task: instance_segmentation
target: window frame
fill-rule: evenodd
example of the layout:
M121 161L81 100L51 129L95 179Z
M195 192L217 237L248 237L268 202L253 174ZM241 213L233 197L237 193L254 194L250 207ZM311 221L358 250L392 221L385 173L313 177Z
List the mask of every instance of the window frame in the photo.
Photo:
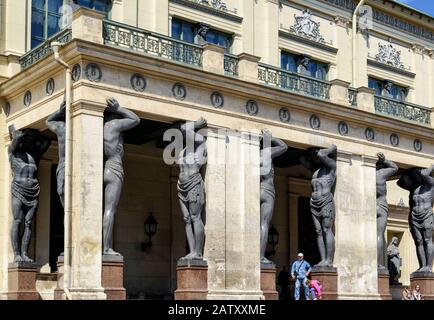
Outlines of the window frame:
M301 54L294 53L284 50L280 50L280 68L288 72L295 73L299 75L305 76L307 76L299 72L300 63L301 59L304 56ZM315 75L310 74L309 77L324 81L328 81L327 80L329 69L329 63L327 63L317 60L310 58L310 60L309 64L315 63L316 65ZM289 58L291 56L295 64L295 71L288 69L290 68L283 67L282 63L283 57L285 55ZM324 70L324 77L319 77L319 72L320 68ZM286 66L290 65L287 62Z
M196 32L198 23L191 22L177 17L172 17L171 22L171 31L170 29L171 37L174 39L182 41L193 44L197 44L197 36ZM208 40L208 35L211 33L215 34L217 40L221 36L226 37L227 46L223 46L225 49L225 53L232 53L233 38L233 34L222 31L213 28L209 28L207 35L207 42L221 46L221 45L217 43ZM192 33L192 41L185 40L184 36L184 25L190 26ZM174 23L180 23L180 38L175 38L174 36L173 29Z
M402 86L392 81L392 90L396 91L396 94L392 97L388 97L383 94L384 87L387 80L385 79L381 79L370 76L368 76L368 87L375 90L375 95L386 98L395 100L401 102L409 102L407 101L409 90L409 88L407 87ZM372 88L371 83L376 83L380 90L380 94L376 89L377 88ZM402 93L404 93L403 97Z

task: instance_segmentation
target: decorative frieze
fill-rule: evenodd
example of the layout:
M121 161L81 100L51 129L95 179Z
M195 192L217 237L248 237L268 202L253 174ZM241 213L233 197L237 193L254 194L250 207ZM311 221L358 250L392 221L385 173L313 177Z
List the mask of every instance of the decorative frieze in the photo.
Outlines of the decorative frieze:
M320 33L320 22L317 22L312 19L312 15L310 10L306 9L302 11L301 15L298 16L294 14L295 21L294 25L290 27L289 31L299 36L305 37L320 43L326 43L323 37Z
M379 42L379 52L376 54L375 59L376 60L401 69L406 69L401 61L401 51L396 49L392 44L390 40L389 43L383 45Z

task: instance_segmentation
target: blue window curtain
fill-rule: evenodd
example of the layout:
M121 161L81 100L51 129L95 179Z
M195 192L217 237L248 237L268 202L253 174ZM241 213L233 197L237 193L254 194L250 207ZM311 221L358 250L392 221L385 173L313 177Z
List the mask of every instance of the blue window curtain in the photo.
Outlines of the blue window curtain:
M172 19L172 25L171 32L172 38L179 40L185 41L186 42L193 43L194 41L194 25L188 22L176 19Z
M296 60L297 62L297 58L296 56L286 52L281 52L281 68L288 71L293 72L297 72L297 65Z

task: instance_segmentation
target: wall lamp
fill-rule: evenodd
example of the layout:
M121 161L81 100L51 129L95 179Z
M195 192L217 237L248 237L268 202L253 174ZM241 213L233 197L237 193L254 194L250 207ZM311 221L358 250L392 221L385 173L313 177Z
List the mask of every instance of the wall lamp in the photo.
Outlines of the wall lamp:
M158 223L155 219L151 211L147 219L145 220L144 224L145 236L146 234L149 238L149 241L147 242L142 243L142 251L146 251L147 249L152 247L152 242L151 240L152 236L156 234L157 227Z

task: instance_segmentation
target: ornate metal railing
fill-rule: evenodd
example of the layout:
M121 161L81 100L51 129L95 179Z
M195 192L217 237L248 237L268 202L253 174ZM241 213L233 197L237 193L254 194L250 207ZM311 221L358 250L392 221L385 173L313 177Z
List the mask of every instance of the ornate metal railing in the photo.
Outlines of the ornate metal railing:
M259 64L258 71L258 78L260 82L287 90L318 98L326 99L330 99L330 83L326 81L283 70L275 67L263 64Z
M55 41L59 42L63 44L68 43L72 38L72 34L71 29L65 29L55 34L44 42L28 52L19 59L20 64L22 69L26 69L40 60L52 53L51 43Z
M238 67L239 59L237 56L229 54L225 54L224 57L224 70L226 75L237 76L238 76Z
M374 98L375 100L375 108L376 112L397 118L410 120L425 124L431 124L430 118L431 110L425 107L396 100L376 95Z
M357 105L357 89L352 88L348 88L348 100L351 106L356 107Z
M110 45L147 54L156 56L198 67L202 67L202 60L203 50L200 46L171 38L166 36L112 21L104 20L103 35L104 43Z

